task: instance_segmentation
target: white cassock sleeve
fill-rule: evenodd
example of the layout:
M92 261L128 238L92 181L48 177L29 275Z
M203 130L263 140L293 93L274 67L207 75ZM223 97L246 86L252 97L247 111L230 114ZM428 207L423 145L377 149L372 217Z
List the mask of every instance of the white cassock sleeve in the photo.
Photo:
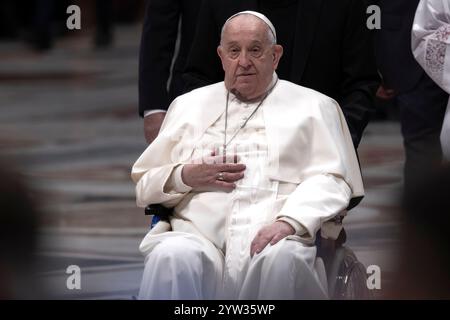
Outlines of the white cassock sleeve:
M136 202L139 207L145 207L151 204L161 204L169 208L175 206L190 192L191 188L182 183L181 176L182 162L174 160L179 157L174 157L173 153L178 144L180 135L187 135L187 132L181 128L174 131L172 127L179 128L173 123L179 116L175 100L166 115L159 134L152 144L150 144L133 166L131 174L132 179L136 184Z
M356 161L356 156L345 121L337 104L330 99L321 104L316 115L310 119L307 150L305 154L308 164L305 168L308 172L304 179L289 196L276 218L288 217L300 223L308 232L301 237L307 241L314 241L316 233L321 227L323 223L337 215L348 207L352 194L351 184L346 181L350 167L348 163L349 159Z
M139 207L145 207L150 204L161 204L169 208L176 206L191 189L190 187L179 182L181 174L178 173L178 169L182 167L177 164L170 164L164 166L153 168L147 171L136 183L136 202ZM184 187L180 187L181 183Z
M412 31L412 50L415 58L429 76L444 90L450 94L450 0L422 0L419 4L417 8ZM450 159L450 109L447 105L446 113L441 134L441 142L444 154L447 159Z

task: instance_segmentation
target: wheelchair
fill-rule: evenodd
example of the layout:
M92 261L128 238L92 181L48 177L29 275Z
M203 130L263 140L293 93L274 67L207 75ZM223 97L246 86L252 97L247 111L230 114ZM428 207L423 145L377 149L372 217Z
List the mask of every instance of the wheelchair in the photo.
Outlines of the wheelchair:
M343 216L339 215L331 222L336 224L341 227L340 233L335 240L322 237L320 229L316 236L317 256L320 263L323 263L328 291L328 296L334 300L350 300L361 299L366 300L373 299L372 291L367 286L367 275L365 266L359 261L352 250L344 245L346 241L346 233L342 225ZM172 212L172 208L167 208L159 204L153 204L145 207L145 215L152 215L151 229L161 220L167 221Z

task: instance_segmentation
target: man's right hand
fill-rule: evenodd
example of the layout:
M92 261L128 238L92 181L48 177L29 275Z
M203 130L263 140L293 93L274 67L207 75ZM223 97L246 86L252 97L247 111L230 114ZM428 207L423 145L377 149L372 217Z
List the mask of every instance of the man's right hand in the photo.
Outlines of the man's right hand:
M153 141L154 141L158 134L163 121L166 114L165 112L157 112L144 117L144 132L146 140L150 145Z
M182 179L185 184L192 187L196 191L207 191L217 189L222 189L228 191L233 190L236 186L235 182L243 178L246 165L239 163L227 163L224 161L222 156L213 156L198 164L184 164L182 172ZM237 160L237 157L233 156L232 157Z

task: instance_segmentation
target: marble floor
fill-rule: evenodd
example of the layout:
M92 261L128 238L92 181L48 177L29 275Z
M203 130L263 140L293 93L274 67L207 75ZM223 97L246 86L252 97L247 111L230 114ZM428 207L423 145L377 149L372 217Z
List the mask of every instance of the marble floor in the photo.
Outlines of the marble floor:
M129 177L130 168L146 146L143 136L142 121L137 114L137 79L140 26L118 27L115 47L102 51L94 50L88 37L67 38L57 43L56 47L47 53L34 53L20 43L0 43L0 152L14 161L40 196L40 202L45 214L42 218L39 255L41 262L38 276L46 286L49 297L60 299L131 299L137 292L143 268L143 258L138 251L138 246L148 227L150 221L135 204L134 187ZM388 281L394 266L399 234L399 225L396 213L399 193L402 181L403 151L399 125L394 122L374 122L368 126L359 151L367 195L361 204L349 214L345 221L348 238L347 244L366 266L377 265L381 267L382 283ZM70 265L78 265L82 270L81 290L68 290L66 268Z

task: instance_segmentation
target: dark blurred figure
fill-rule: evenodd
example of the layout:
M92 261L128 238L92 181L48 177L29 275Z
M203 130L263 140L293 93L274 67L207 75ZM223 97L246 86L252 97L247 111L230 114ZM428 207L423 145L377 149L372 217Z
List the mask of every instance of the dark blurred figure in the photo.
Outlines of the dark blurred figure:
M128 24L136 22L141 17L140 12L143 6L142 0L95 0L95 46L98 48L107 48L114 44L115 24Z
M36 50L46 50L50 49L53 45L53 40L52 25L55 7L55 0L35 0L35 11L33 19L33 37L32 42Z
M450 185L450 168L448 167L430 175L412 189L405 199L404 208L404 224L399 267L397 273L393 278L393 283L386 298L409 299L450 299L450 199L449 195Z
M163 120L166 111L171 101L183 92L185 85L182 75L194 37L201 0L148 0L147 2L141 42L139 69L139 114L144 117L144 131L147 142L151 143L156 137ZM175 47L179 35L179 48ZM176 58L171 71L172 62L176 54ZM169 90L167 85L170 78ZM212 54L216 55L215 50Z
M69 0L34 0L28 1L26 6L17 1L5 0L0 7L0 39L17 40L15 39L24 40L28 43L35 49L39 51L44 51L52 48L55 38L66 33L68 31L66 27L66 17L67 19L66 9L69 4Z
M404 171L404 181L406 194L418 184L433 170L441 164L442 152L439 138L443 119L448 99L448 94L436 85L425 73L418 63L414 59L411 48L411 31L415 13L419 0L379 0L373 2L381 7L381 30L377 31L375 39L376 57L379 70L383 78L383 85L378 88L377 96L382 99L394 99L398 105L405 150L406 159Z
M17 7L14 0L3 0L0 9L0 39L15 39L19 34L19 29L20 23L17 11Z
M203 2L199 17L199 23L186 70L186 77L189 90L223 80L224 74L216 52L220 39L221 28L227 18L238 11L254 10L265 14L273 23L279 36L278 43L284 47L284 53L277 70L278 77L314 89L333 98L340 104L347 121L355 148L359 143L363 132L374 110L374 94L379 80L375 63L372 34L366 26L366 11L367 5L364 0L276 0L226 0L211 0Z
M38 222L37 209L30 193L18 174L11 171L6 171L12 167L3 161L0 161L0 226L2 229L0 232L0 299L18 299L37 298L33 280L34 276L34 271L33 267L35 250L37 242L36 234Z
M95 42L96 48L102 48L111 46L113 41L113 24L114 20L113 1L111 0L96 0L95 3L96 29Z

